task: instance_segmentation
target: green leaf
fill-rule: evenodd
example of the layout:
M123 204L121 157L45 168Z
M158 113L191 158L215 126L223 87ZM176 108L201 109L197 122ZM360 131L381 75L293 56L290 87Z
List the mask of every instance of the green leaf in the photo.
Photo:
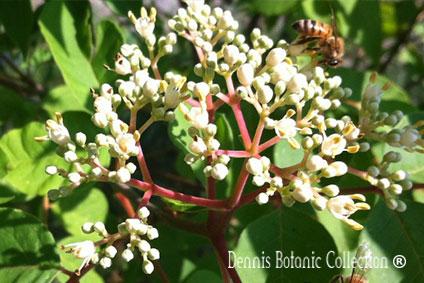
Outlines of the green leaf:
M222 278L215 273L211 271L207 270L197 270L191 274L184 282L187 283L195 283L199 282L206 283L211 283L220 282Z
M79 46L82 51L87 58L91 57L93 38L92 16L92 12L90 2L86 0L80 0L78 1L65 1L66 5L72 15L72 19L78 19L75 21L76 37Z
M325 259L328 252L333 251L337 255L337 249L331 236L320 223L305 214L289 208L282 208L258 219L247 226L240 236L238 245L234 251L236 258L248 260L239 262L236 267L243 282L299 282L299 278L302 278L302 282L328 282L334 275L338 273L338 269L332 269L326 266ZM282 252L283 257L290 257L292 254L301 258L314 256L322 258L321 268L278 268L279 259L283 258L276 253ZM242 262L246 262L250 259L251 263L255 257L268 259L269 263L269 268L250 268ZM264 266L268 264L265 262Z
M304 151L302 147L298 149L293 149L285 139L283 139L273 147L273 158L275 165L276 165L281 168L285 168L296 164L302 161L304 153ZM301 136L297 135L296 139L299 143L301 140Z
M52 208L53 212L61 218L64 224L64 228L71 234L77 235L81 233L81 226L86 222L106 221L108 210L109 209L107 199L101 190L92 187L88 184L77 188L68 196L60 199L54 203Z
M33 104L27 100L20 96L15 92L7 88L0 87L0 125L8 124L9 125L11 124L15 127L22 126L33 118L39 109Z
M424 237L424 227L422 224L422 216L424 213L424 204L407 201L408 209L402 213L395 212L387 208L382 200L372 211L368 221L365 226L366 228L361 234L361 241L368 242L374 257L378 259L383 258L387 259L387 268L373 268L366 275L370 282L424 282L424 248L422 244ZM405 257L407 262L405 267L401 268L396 268L393 264L393 258L397 255L401 255Z
M63 252L59 252L60 256L61 265L68 270L73 271L78 269L82 263L82 259L77 258L71 254ZM90 270L90 272L86 273L83 277L79 278L81 283L103 283L104 281L102 277L94 270ZM73 235L65 238L58 242L58 246L69 244L86 240L92 240L91 235L84 234L76 236ZM66 283L69 278L70 277L62 273L59 273L56 279L60 282Z
M56 112L75 111L84 111L88 113L92 113L90 108L85 106L89 103L89 95L83 95L87 97L77 96L70 86L66 85L60 85L50 90L45 98L43 105L43 108L52 115Z
M39 20L39 24L42 34L47 42L55 60L59 68L67 86L69 86L71 92L66 95L72 95L82 109L87 107L87 102L89 89L98 85L96 77L88 60L78 44L77 31L77 23L78 19L74 19L67 6L61 1L50 1L45 4Z
M142 1L124 0L106 0L106 4L116 13L121 14L125 16L127 16L128 11L133 11L133 12L137 17L143 2Z
M0 245L0 277L2 282L50 282L58 272L59 261L59 257L55 249L55 241L52 235L38 219L20 210L8 208L0 208L0 216L1 220L0 231L1 238Z
M26 54L30 36L33 29L33 13L30 0L17 0L15 1L0 1L0 20L4 27L8 35L17 46Z
M97 28L96 37L96 53L92 61L93 69L96 74L99 81L102 82L112 81L112 80L116 79L116 74L107 70L104 66L104 64L110 64L123 43L123 36L122 32L118 26L114 23L110 21L105 20L100 23Z
M1 182L14 188L31 198L37 195L44 195L48 190L56 188L62 185L64 178L57 176L50 176L45 173L45 167L53 164L65 168L69 166L60 158L55 153L55 147L51 142L39 143L34 141L34 137L45 135L44 125L37 122L33 122L20 129L15 129L10 131L0 139L0 156L3 156L0 160L0 171L4 172Z
M299 3L298 1L294 0L254 0L249 2L249 8L252 12L256 12L262 14L266 16L276 16L284 13L288 11L294 7L295 5Z

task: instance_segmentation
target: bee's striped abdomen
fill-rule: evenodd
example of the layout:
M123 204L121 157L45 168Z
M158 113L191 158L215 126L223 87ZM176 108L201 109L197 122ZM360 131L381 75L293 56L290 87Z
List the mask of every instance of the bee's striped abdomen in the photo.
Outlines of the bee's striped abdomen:
M309 19L304 19L296 21L292 25L292 27L299 33L303 35L308 36L326 37L331 35L332 33L332 28L330 25L323 23L322 22Z

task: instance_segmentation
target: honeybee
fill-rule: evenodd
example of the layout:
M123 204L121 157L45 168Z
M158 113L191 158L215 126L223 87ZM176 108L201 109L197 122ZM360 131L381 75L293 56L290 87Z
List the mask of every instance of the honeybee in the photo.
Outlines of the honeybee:
M302 19L297 21L292 24L292 27L299 33L299 37L291 44L293 50L297 47L301 47L313 42L314 44L312 48L308 47L302 49L311 51L314 53L321 53L323 59L319 62L329 66L335 67L341 64L343 60L344 50L344 40L337 35L337 29L334 18L334 13L332 19L332 25L318 21L309 19ZM296 53L301 53L298 48Z
M350 276L346 276L338 275L331 280L330 283L369 283L365 276L366 272L371 268L370 262L372 255L371 251L367 243L362 243L358 248L357 252L356 252L354 264L352 272Z

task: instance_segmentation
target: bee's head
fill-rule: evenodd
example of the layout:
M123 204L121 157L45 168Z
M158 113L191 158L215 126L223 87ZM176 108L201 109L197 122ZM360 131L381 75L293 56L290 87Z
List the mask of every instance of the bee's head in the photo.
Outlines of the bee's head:
M342 60L340 59L335 58L331 58L331 59L327 61L327 64L330 66L335 67L342 63Z

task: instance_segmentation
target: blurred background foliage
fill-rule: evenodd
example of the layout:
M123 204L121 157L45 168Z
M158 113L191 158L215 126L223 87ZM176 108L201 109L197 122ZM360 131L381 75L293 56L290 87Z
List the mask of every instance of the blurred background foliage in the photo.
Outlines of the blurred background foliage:
M55 163L66 167L55 154L53 146L34 142L32 137L44 135L43 122L57 111L64 113L65 121L72 133L83 130L92 139L97 132L90 122L92 100L88 89L116 80L116 75L106 70L103 64L112 65L114 56L123 42L141 43L126 16L128 9L138 14L141 5L158 7L157 35L168 30L166 22L183 3L177 0L137 1L99 0L83 1L1 0L0 5L0 187L1 218L0 235L8 240L0 243L0 277L21 282L48 281L56 276L59 259L52 236L60 243L68 243L82 238L79 227L84 221L105 221L111 228L126 218L113 193L122 189L135 201L140 195L115 185L89 184L78 189L67 198L48 204L45 195L49 189L61 187L63 180L45 175L45 165ZM308 18L331 23L331 7L335 12L339 34L346 40L346 51L343 67L327 71L342 76L344 85L353 89L354 99L358 100L372 70L378 71L381 83L389 81L393 87L384 98L383 107L387 110L402 109L410 121L423 116L424 98L424 1L394 1L352 0L348 1L240 0L209 1L211 5L231 10L240 24L241 33L247 34L256 26L275 40L282 38L290 42L297 36L290 26L297 19ZM403 253L408 259L408 266L402 270L392 268L370 272L370 282L424 282L424 255L422 222L424 195L418 191L407 196L409 208L403 215L390 211L373 195L368 198L377 204L370 213L361 213L357 218L367 226L363 233L353 232L325 213L316 213L306 205L298 205L290 210L252 205L244 207L237 212L228 234L231 247L244 256L260 256L261 246L269 252L276 250L296 251L301 255L310 255L311 249L320 252L335 250L353 253L362 239L370 242L376 254L388 257ZM155 200L154 215L161 235L156 244L160 251L162 268L173 282L220 282L219 271L211 246L206 240L170 226L169 211L176 210L185 218L204 220L206 213L203 209L176 202ZM143 137L144 150L153 175L159 184L168 185L193 194L202 194L202 176L199 164L189 168L182 161L186 148L185 126L181 118L169 126L162 122L149 129ZM351 269L324 269L317 272L313 270L270 270L242 269L238 271L245 282L278 282L278 277L299 283L302 276L313 282L324 282L340 272L350 273ZM139 264L134 261L129 264L118 263L118 267L105 271L97 269L85 276L83 282L137 282L160 281L158 273L149 278L142 277ZM195 51L186 41L180 39L174 54L160 60L159 70L175 70L196 81L192 68L196 61ZM232 117L225 112L217 117L221 144L237 148L240 144ZM303 153L292 150L284 143L279 143L271 154L276 165L287 166L296 163ZM414 182L424 183L424 159L411 153L399 167L410 168ZM388 147L377 144L373 151L348 160L363 170L375 158L379 160ZM219 185L219 196L229 195L241 164L234 160L229 177ZM355 177L340 178L338 185L350 189L367 185ZM79 264L71 257L60 252L61 264L72 271ZM24 241L19 260L7 253L16 241ZM15 224L15 233L24 235L30 231L39 231L29 240L7 236ZM343 106L335 115L353 112L348 106ZM255 116L248 116L249 126L254 129ZM54 280L63 281L67 278L62 274ZM256 237L266 230L268 237ZM35 267L26 270L27 264ZM105 156L104 165L110 161Z

